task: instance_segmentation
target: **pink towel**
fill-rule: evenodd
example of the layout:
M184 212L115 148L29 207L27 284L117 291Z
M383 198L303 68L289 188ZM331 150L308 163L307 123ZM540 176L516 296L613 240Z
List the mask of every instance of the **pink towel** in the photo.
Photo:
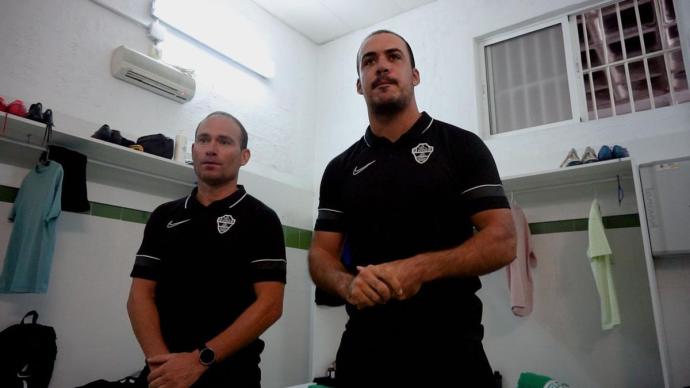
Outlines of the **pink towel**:
M531 313L533 304L533 283L530 269L536 266L536 257L532 249L531 236L528 223L522 210L514 203L511 209L516 231L516 259L507 267L508 285L510 292L510 297L511 309L514 315L519 316L526 316Z

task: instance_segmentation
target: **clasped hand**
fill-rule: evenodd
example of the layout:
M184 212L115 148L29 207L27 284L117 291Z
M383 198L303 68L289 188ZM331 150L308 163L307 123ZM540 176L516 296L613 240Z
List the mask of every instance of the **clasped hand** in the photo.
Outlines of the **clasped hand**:
M161 354L147 359L147 363L151 371L148 377L149 388L187 388L194 384L205 371L206 367L199 363L198 351L193 352Z
M360 309L373 306L377 304L384 304L392 299L401 300L407 299L415 295L421 287L422 283L421 277L415 269L411 258L375 265L357 266L358 274L354 277L349 285L346 298L348 302Z

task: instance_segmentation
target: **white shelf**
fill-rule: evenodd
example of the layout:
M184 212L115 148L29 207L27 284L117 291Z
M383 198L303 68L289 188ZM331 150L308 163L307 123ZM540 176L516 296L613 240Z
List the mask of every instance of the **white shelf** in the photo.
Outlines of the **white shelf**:
M84 154L88 159L87 172L92 177L96 177L98 181L106 180L125 181L129 185L154 186L158 184L164 186L184 186L185 188L194 186L195 176L191 166L168 159L124 147L93 138L87 138L70 134L61 130L53 129L51 140L51 144L64 147ZM25 167L35 164L41 149L45 128L44 124L3 112L0 116L0 129L4 127L4 131L0 131L0 155L3 162L21 165Z
M630 158L622 158L568 167L542 171L534 173L501 177L505 192L518 191L527 191L538 190L556 187L590 183L609 180L616 179L616 176L625 177L632 177L632 164Z

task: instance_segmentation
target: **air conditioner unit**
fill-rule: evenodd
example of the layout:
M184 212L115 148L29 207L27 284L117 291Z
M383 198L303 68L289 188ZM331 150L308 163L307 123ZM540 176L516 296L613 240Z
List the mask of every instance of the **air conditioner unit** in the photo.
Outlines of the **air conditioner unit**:
M120 46L114 50L111 61L111 72L114 77L148 90L178 102L184 103L192 99L195 93L195 81L193 77L167 64L124 46Z

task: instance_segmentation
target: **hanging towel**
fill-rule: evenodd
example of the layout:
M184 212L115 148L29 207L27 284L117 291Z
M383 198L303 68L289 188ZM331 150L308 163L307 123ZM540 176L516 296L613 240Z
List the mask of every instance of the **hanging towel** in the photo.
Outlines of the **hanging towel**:
M533 305L533 282L530 269L536 266L536 257L532 249L531 236L528 223L523 211L517 204L512 204L511 211L516 231L516 259L507 267L508 286L510 293L510 299L511 309L514 315L519 316L526 316L531 313Z
M589 223L588 227L589 239L589 246L587 251L600 299L601 316L602 330L608 330L621 323L620 322L619 310L611 268L612 258L612 252L606 237L599 206L597 199L592 202L589 217Z
M11 293L43 293L47 291L55 240L55 231L56 221L61 211L61 198L63 170L59 163L52 161L47 165L39 164L25 177L18 193L9 217L14 224L7 250L2 274L0 276L0 292Z

